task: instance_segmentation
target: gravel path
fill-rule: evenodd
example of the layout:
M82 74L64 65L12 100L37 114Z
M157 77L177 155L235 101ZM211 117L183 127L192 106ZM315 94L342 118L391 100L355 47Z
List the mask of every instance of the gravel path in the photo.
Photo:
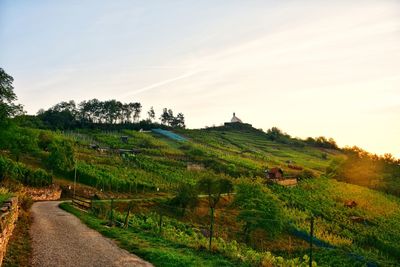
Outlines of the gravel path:
M32 263L32 267L65 266L78 267L82 266L86 267L119 266L152 266L151 264L128 252L120 248L111 240L104 237L96 231L92 230L82 223L79 219L65 211L61 210L58 206L60 202L56 201L35 202L31 210L33 218L33 222L30 231L32 239L33 252Z

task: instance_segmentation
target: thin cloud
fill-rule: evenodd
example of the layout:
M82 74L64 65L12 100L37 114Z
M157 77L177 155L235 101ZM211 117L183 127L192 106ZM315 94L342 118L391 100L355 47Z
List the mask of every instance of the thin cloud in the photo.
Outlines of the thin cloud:
M172 83L176 81L190 77L195 75L203 71L204 70L197 70L189 72L188 72L176 77L161 81L141 88L129 93L120 96L122 97L126 97L134 95L148 91L165 85Z

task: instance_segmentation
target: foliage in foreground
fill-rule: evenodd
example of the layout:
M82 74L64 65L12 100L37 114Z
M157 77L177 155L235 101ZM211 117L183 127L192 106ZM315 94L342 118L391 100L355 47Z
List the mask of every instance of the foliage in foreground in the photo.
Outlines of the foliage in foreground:
M315 223L314 232L316 237L341 250L358 257L362 263L374 262L383 266L391 266L400 260L400 229L399 225L400 217L399 213L400 207L400 201L396 197L362 187L324 178L312 180L305 180L295 188L289 189L277 186L272 187L273 192L286 204L286 214L296 227L306 232L310 229L308 219L311 212L315 217ZM356 207L351 208L344 205L349 201L355 201Z
M228 242L220 238L216 239L213 246L213 253L204 251L207 245L208 239L199 232L186 224L171 218L164 216L163 221L162 233L159 232L159 215L154 213L138 214L132 215L129 220L129 228L124 230L116 227L112 228L103 227L104 221L91 215L82 213L67 203L62 203L61 207L77 216L84 222L93 228L108 236L120 241L128 236L132 239L143 238L151 244L136 244L137 247L127 244L122 246L130 251L134 252L158 266L308 266L308 257L306 256L302 259L296 259L288 260L281 257L274 256L269 252L259 252L235 241ZM160 257L161 259L172 258L165 255L153 258L153 254L143 253L143 249L147 245L153 246L158 249L157 253L172 253L174 262L159 262ZM180 256L180 249L190 252L189 256L193 254L202 259L192 260L188 261L186 256ZM123 221L125 217L124 214L116 213L117 220ZM166 251L161 251L166 245ZM112 232L119 232L113 236ZM314 262L313 266L317 266Z

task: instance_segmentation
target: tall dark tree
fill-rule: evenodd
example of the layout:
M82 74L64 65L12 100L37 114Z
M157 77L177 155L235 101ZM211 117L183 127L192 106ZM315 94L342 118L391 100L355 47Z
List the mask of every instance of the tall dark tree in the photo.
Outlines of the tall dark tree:
M93 99L86 101L82 101L79 105L79 111L81 119L85 122L89 122L91 123L95 122L99 122L99 112L100 104L99 100L95 99Z
M132 103L133 109L133 121L135 121L135 122L139 120L142 108L142 105L140 103L136 102L134 103Z
M130 119L132 115L133 111L133 110L130 104L123 104L122 108L123 118L123 122L128 123L130 122Z
M78 112L76 105L74 100L71 100L67 102L65 101L63 101L55 105L52 109L57 112L61 112L66 111L70 112L73 116L76 116Z
M124 105L119 101L117 101L116 104L116 123L119 123L117 122L123 123L124 121L125 114L124 113Z
M174 127L175 121L175 119L172 109L168 109L168 122L167 120L168 125L172 126L173 127Z
M51 108L45 111L39 110L38 114L37 114L40 119L51 128L58 129L64 129L71 128L75 127L77 122L81 117L79 110L78 110L74 101L71 100L67 102L63 101L55 105Z
M185 121L184 114L182 113L178 113L177 117L176 115L177 127L180 127L185 128Z
M38 117L42 120L44 124L51 128L56 129L66 129L74 127L76 122L74 117L72 113L68 111L56 111L52 109L48 110L40 113L38 113Z
M17 99L17 97L15 93L14 92L13 81L14 81L13 77L9 75L1 68L0 69L0 124L2 123L8 118L18 114L22 112L22 106L14 103Z
M168 124L169 120L170 120L170 116L168 112L168 109L167 108L163 108L163 111L160 117L161 123L165 125Z
M155 118L155 112L153 107L152 106L148 112L147 111L148 117L148 119L151 123Z
M114 100L110 100L103 102L102 111L103 118L106 120L104 121L111 124L116 122L119 117L120 110L122 105L121 102Z
M46 126L53 129L69 129L84 126L90 126L86 124L96 123L101 124L113 124L138 123L140 119L140 115L142 111L142 106L140 102L122 103L114 99L105 101L100 101L97 99L92 99L87 101L82 101L77 106L73 100L60 102L47 110L40 110L36 115L37 122L34 122L38 125ZM185 127L185 120L184 116L181 112L175 117L172 109L164 108L162 113L160 119L164 125L168 125L172 127ZM152 106L147 113L148 117L147 122L143 122L144 124L151 122L155 119L155 113Z

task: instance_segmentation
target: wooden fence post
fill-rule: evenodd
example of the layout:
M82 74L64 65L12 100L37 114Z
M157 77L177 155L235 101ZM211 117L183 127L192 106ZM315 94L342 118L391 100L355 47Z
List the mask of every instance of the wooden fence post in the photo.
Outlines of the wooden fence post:
M125 218L124 227L124 228L128 228L129 224L129 217L132 205L132 201L130 201L129 204L127 214Z
M161 212L160 214L159 225L159 233L161 236L162 232L162 224L163 224L162 220L163 216Z
M110 226L113 226L113 219L114 221L113 214L113 198L111 198L110 209L110 219L109 217L110 222Z
M313 251L313 242L314 220L313 215L311 215L310 226L310 255L309 266L312 267Z
M210 231L209 235L210 233L209 242L209 249L211 252L212 241L213 233L214 217L214 208L211 208L211 212L210 225Z

